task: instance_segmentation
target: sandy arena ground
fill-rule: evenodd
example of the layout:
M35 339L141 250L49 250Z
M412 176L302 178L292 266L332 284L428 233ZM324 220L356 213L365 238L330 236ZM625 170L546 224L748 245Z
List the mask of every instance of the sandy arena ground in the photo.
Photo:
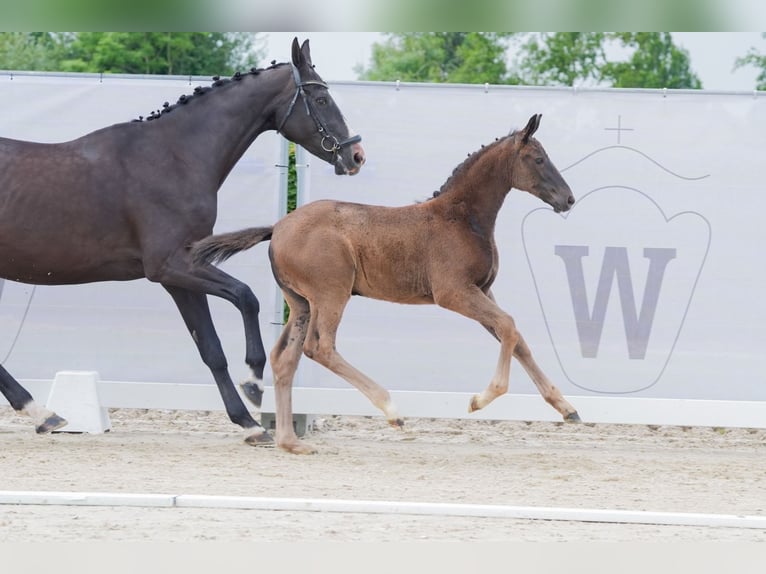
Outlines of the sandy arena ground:
M63 434L36 436L28 419L16 415L9 407L0 407L0 490L81 491L384 500L755 515L766 516L766 430L667 427L410 419L404 432L388 427L381 418L323 416L316 419L316 428L305 439L319 448L319 454L299 457L271 448L252 448L242 442L243 433L219 412L148 411L119 409L110 411L112 431L101 435ZM334 513L203 509L0 505L0 541L48 541L294 541L656 541L766 541L766 530L730 528L612 524L494 518L432 517Z

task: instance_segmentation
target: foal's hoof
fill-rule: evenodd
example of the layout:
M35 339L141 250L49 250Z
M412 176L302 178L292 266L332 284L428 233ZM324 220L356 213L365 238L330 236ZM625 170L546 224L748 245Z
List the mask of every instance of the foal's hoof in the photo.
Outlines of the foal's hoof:
M291 442L278 445L280 449L284 450L292 454L301 455L310 455L315 454L318 452L316 448L306 443L298 441Z
M574 411L563 418L565 421L571 423L581 423L582 421L579 415L576 411Z
M274 440L270 434L264 429L262 432L250 435L243 440L249 445L259 447L274 447Z
M260 388L257 382L250 381L244 381L240 386L246 398L260 409L262 404L262 399L264 392L261 386Z
M37 426L35 430L37 434L44 434L49 433L58 429L68 424L67 420L54 413L53 413L41 424Z

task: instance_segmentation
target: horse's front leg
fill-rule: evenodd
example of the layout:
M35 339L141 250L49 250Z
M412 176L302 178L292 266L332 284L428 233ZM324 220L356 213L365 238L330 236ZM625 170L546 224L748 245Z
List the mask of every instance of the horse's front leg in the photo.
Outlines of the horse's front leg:
M253 418L238 394L229 374L227 361L212 321L205 293L194 292L184 288L163 284L164 288L169 292L175 302L204 362L210 370L221 395L227 413L231 421L246 429L249 433L245 440L250 444L273 444L273 440L260 423Z

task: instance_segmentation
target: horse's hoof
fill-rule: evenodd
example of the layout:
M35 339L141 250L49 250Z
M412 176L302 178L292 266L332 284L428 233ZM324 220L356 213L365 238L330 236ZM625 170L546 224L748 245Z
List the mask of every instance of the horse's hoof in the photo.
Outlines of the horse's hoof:
M244 441L251 446L272 447L274 446L274 440L269 433L265 429L262 432L250 435L245 438Z
M250 381L244 381L240 386L246 398L256 406L260 409L262 404L262 399L264 392L260 386L256 382Z
M35 430L37 434L44 434L49 433L58 429L68 424L67 420L54 413L53 413L41 424L37 426Z
M474 395L471 399L468 410L469 413L473 413L481 408L478 403L478 395Z
M582 421L579 415L576 411L574 411L563 418L566 422L575 423L581 423Z
M391 426L401 429L403 429L404 425L404 420L401 418L396 418L398 419L390 420L388 421Z

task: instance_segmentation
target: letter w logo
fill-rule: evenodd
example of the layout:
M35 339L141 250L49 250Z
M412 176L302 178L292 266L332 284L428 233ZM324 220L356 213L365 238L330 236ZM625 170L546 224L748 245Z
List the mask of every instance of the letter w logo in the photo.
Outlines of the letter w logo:
M606 247L592 311L589 310L582 259L589 254L589 246L555 245L555 252L564 262L569 284L582 356L586 358L596 358L598 351L614 276L617 279L629 359L644 359L651 331L662 282L667 265L676 255L676 248L645 248L643 252L645 258L649 259L649 268L640 310L637 311L627 251L626 247Z

